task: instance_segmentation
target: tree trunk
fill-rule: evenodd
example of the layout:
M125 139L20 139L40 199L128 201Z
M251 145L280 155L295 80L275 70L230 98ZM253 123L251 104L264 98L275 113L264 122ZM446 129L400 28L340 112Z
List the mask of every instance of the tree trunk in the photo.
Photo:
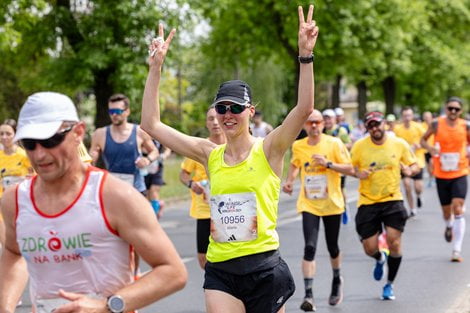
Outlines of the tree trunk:
M338 74L337 73L335 80L335 82L332 88L331 103L332 107L335 108L339 107L340 105L340 91L342 75Z
M386 107L386 114L394 114L394 106L396 89L396 85L394 77L390 76L389 76L383 80L382 83Z
M97 128L102 127L109 124L108 107L108 99L114 93L113 87L110 81L110 77L115 71L114 67L110 67L94 72L95 81L94 82L93 89L96 99L96 103L95 126Z
M367 110L366 106L367 102L367 86L365 81L360 81L357 85L358 94L357 98L358 106L358 119L363 119L364 116Z

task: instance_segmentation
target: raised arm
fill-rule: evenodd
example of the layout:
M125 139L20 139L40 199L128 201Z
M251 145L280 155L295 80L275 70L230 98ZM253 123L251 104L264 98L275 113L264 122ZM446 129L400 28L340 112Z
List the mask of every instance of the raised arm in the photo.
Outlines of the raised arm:
M275 167L271 162L271 158L277 158L287 150L297 137L302 128L304 123L313 110L314 106L314 85L313 62L308 63L300 63L299 81L298 88L298 99L297 104L290 112L281 125L268 134L264 144L265 152L273 168ZM313 5L310 5L306 21L305 19L302 7L298 6L299 23L298 42L299 52L299 56L305 58L313 55L312 52L318 36L318 28L315 21L312 19L313 15Z
M15 226L16 214L15 187L11 187L4 192L1 205L6 229L6 239L5 246L1 255L0 260L0 313L13 313L26 285L28 278L26 263L20 252L16 239L16 233Z
M141 125L142 129L165 146L179 154L195 160L203 164L207 164L207 159L210 152L216 145L208 140L200 138L188 136L161 122L160 114L159 93L159 86L161 78L161 72L163 63L173 37L176 31L173 29L165 40L163 40L164 36L163 25L159 24L159 37L153 40L150 46L150 55L148 59L149 65L149 72L145 86L141 116Z

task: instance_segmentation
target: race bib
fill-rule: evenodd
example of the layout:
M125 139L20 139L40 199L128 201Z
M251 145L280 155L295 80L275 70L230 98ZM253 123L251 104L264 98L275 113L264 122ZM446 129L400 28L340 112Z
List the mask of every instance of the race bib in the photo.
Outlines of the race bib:
M134 176L133 174L129 174L119 173L110 172L112 175L126 182L132 186L134 185Z
M328 194L327 189L327 176L325 175L315 175L313 176L305 176L304 183L305 192L306 198L313 200L316 199L323 199L327 198Z
M443 153L440 156L441 171L454 171L458 170L458 166L460 158L460 153Z
M227 194L212 196L210 200L211 216L211 236L215 242L236 242L251 241L256 239L258 235L257 230L257 207L256 194L252 192L248 193Z
M6 176L2 178L2 182L3 188L6 188L12 185L22 182L25 178L26 177L20 176Z

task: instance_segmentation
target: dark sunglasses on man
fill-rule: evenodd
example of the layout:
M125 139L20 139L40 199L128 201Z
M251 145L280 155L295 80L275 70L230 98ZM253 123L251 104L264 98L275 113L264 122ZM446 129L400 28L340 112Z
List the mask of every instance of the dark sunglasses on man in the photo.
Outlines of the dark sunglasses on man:
M239 114L243 112L248 106L237 104L216 104L215 107L216 112L219 114L226 114L226 112L230 110L231 113L235 114Z
M374 121L369 122L366 126L366 129L369 130L374 129L372 128L378 127L380 126L382 122Z
M457 107L449 106L447 108L448 111L453 112L460 112L461 108Z
M64 140L67 134L72 130L75 125L72 125L68 127L59 131L51 137L47 139L21 139L20 142L21 146L25 149L29 151L31 151L35 150L36 146L36 144L40 144L43 147L49 149L53 148L61 144Z

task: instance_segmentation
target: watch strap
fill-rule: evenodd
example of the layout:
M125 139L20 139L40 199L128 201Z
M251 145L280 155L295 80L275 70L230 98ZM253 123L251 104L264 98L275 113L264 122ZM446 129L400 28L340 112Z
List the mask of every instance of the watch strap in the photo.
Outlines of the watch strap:
M314 54L312 53L308 56L304 57L302 56L298 56L298 61L303 64L305 64L312 63L314 60Z

